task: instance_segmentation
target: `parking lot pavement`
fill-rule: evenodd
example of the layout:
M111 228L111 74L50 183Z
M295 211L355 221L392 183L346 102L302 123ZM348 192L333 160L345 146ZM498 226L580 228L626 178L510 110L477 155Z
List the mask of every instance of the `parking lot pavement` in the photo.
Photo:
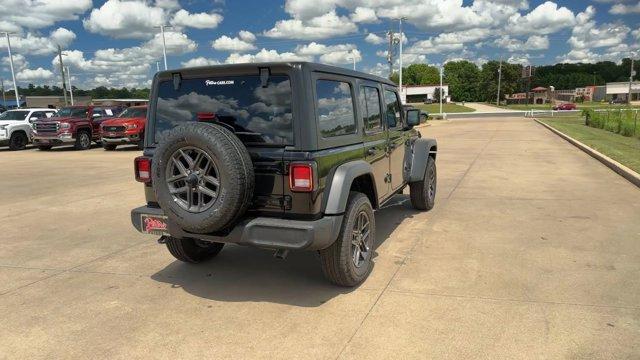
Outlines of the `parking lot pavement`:
M409 209L406 195L397 196L392 203L375 214L378 227L375 266L371 277L356 290L331 287L323 278L314 253L293 253L284 261L274 259L270 252L228 245L216 260L196 266L177 263L155 239L135 233L129 222L129 210L143 202L142 187L133 181L132 161L139 151L127 150L106 153L101 149L79 152L65 150L8 152L0 150L0 232L4 240L0 253L0 358L359 358L640 358L640 190L533 121L513 118L442 122L423 129L423 134L439 139L437 208L425 214Z

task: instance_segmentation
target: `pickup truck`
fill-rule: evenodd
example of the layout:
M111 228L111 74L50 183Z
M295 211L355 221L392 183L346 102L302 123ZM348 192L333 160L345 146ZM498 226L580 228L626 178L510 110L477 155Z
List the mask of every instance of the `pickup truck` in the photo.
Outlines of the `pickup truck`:
M33 143L41 150L48 150L55 146L73 144L76 150L85 150L90 148L93 140L96 143L100 141L100 125L105 118L117 115L123 109L120 107L107 107L90 105L88 106L73 106L61 108L54 117L34 122L34 128Z
M108 119L102 122L101 127L101 140L103 148L108 151L115 150L118 145L129 144L136 144L139 150L144 150L144 134L147 112L147 106L134 106L128 108L115 118Z
M9 146L10 150L23 150L31 140L32 134L32 123L40 119L50 118L56 113L56 109L40 108L32 109L19 109L6 111L0 114L0 146Z

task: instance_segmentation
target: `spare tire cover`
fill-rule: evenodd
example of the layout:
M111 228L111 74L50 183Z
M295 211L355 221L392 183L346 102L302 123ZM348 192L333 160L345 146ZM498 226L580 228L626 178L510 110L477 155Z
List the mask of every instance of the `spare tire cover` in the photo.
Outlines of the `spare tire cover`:
M249 153L243 144L232 132L221 126L207 123L187 123L172 129L159 143L152 161L152 184L158 203L170 219L185 230L195 233L209 233L229 229L245 213L253 196L255 181L253 166Z

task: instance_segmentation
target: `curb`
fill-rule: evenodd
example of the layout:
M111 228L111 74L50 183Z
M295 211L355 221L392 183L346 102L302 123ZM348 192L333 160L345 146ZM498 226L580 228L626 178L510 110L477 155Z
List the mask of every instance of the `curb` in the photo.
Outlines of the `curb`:
M616 161L573 138L548 125L537 119L533 119L538 123L545 127L592 157L596 159L609 168L630 182L640 188L640 175L631 169Z

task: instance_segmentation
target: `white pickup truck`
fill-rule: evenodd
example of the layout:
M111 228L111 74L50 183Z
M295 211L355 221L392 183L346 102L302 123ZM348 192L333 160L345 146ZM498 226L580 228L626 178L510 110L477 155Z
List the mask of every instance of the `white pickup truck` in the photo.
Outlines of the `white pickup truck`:
M20 109L10 110L0 114L0 146L8 146L12 150L19 150L24 149L31 140L32 136L32 123L38 119L49 118L56 114L57 110L46 108L34 108L32 109Z

